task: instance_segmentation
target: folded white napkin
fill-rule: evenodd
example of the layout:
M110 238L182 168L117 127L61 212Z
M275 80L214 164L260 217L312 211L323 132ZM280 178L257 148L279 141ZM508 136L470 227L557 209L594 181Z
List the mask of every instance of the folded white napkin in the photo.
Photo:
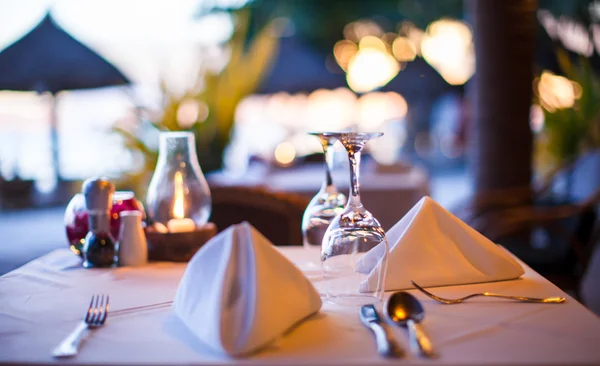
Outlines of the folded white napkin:
M199 339L217 351L236 356L252 353L265 346L303 319L319 311L322 304L319 294L310 282L295 265L282 255L262 234L249 224L245 222L230 227L212 239L202 247L190 261L180 283L173 305L174 312Z
M520 277L525 272L510 254L450 213L429 197L424 197L397 223L386 233L390 247L385 282L385 290L398 290L412 288L411 279L421 286L437 286L465 284L513 279ZM373 253L367 253L358 265L358 271L365 273L371 272L367 279L361 286L360 292L372 292L377 284L376 273L372 271L375 262L372 258L378 258L376 251L381 250L379 246L372 249Z

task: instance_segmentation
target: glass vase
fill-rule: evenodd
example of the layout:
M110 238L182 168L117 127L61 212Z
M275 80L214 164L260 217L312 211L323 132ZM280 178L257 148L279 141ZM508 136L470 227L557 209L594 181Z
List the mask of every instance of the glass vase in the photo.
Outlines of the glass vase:
M161 232L190 232L206 224L211 213L211 194L207 183L199 164L196 152L194 134L189 132L162 132L160 136L159 155L156 167L148 189L146 204L149 218L153 225Z

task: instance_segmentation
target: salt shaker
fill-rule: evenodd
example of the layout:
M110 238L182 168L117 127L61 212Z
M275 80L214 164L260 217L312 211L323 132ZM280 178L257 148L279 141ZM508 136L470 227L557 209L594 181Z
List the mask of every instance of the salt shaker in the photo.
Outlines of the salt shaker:
M85 242L83 248L83 256L84 260L83 265L85 268L98 267L113 267L116 263L116 250L115 241L111 234L110 225L110 216L115 188L113 184L107 180L102 178L89 179L84 182L82 189L84 196L88 213L89 231L85 238Z
M142 216L140 211L123 211L121 214L121 223L118 244L118 257L119 265L128 266L137 266L144 265L148 260L148 248L146 238L141 224Z

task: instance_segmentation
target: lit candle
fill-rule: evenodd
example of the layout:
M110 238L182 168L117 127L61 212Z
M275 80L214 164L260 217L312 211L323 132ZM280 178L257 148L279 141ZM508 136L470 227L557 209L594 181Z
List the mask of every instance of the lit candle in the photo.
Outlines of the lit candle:
M167 225L168 231L172 233L185 232L191 232L195 230L195 224L193 220L189 218L183 218L179 219L172 219L168 221Z
M173 213L174 219L168 220L167 225L168 231L173 233L184 232L190 232L195 230L195 224L193 220L189 218L185 218L185 200L183 184L183 177L181 172L176 172L174 176L174 187L175 189L174 196Z

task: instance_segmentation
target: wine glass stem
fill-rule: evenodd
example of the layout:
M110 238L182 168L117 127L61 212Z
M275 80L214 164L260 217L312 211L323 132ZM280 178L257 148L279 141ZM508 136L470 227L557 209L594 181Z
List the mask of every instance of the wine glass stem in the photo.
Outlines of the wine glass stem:
M331 173L333 169L334 150L331 143L323 144L323 148L325 159L325 180L323 184L322 190L326 192L327 188L333 185L332 177Z
M351 187L351 197L348 203L353 206L360 206L361 204L360 198L359 181L360 164L361 156L361 150L353 152L349 152L350 171Z

